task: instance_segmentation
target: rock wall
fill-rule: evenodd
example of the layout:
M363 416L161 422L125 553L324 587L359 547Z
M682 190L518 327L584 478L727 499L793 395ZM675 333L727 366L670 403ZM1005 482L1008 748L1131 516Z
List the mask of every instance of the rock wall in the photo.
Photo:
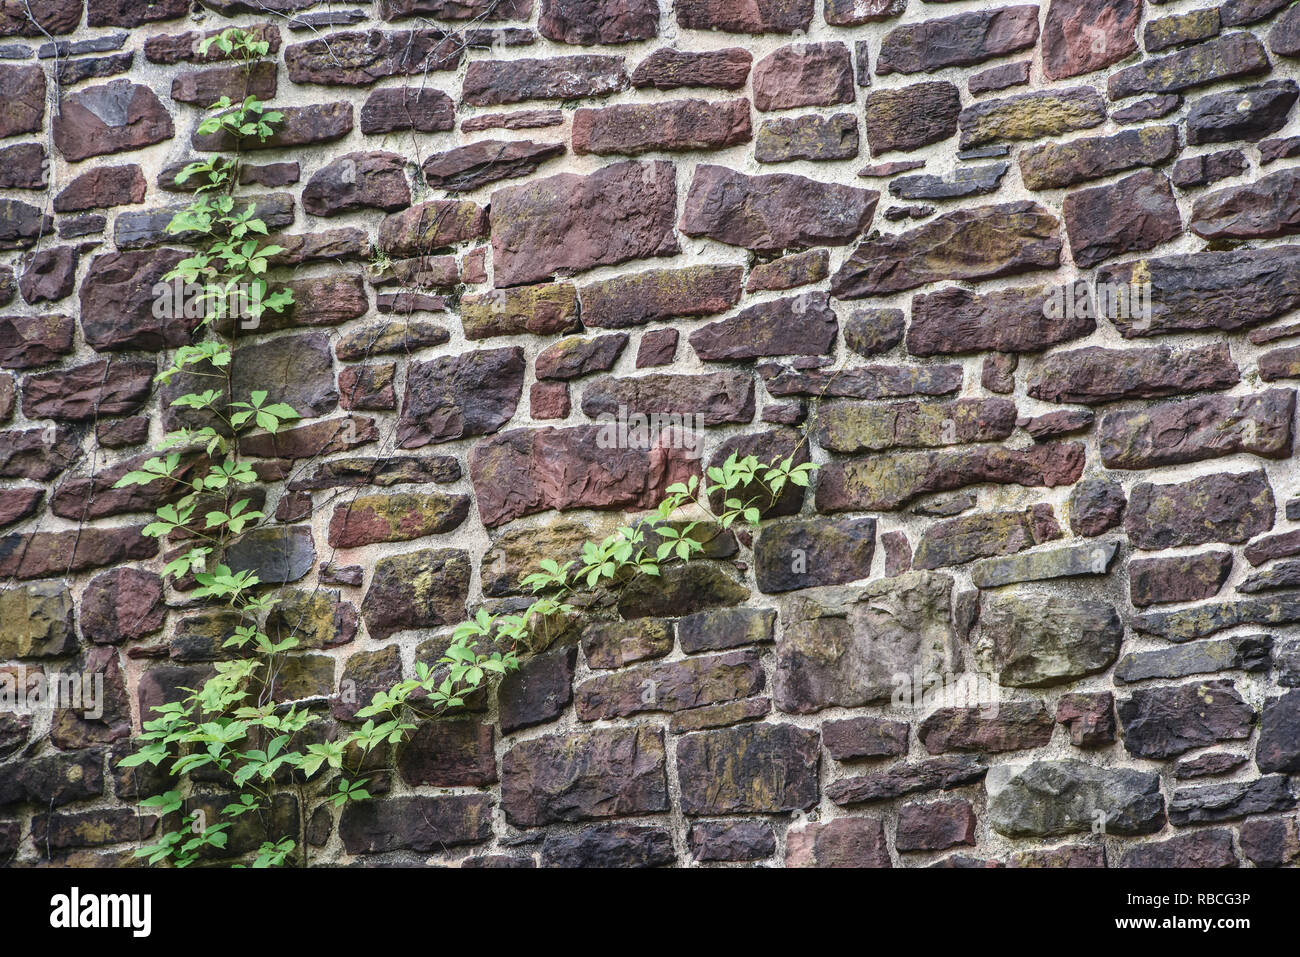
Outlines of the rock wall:
M273 50L246 81L285 110L285 126L245 166L244 187L285 245L275 275L296 290L293 312L241 333L236 389L263 385L307 416L300 426L254 447L274 524L241 544L235 560L289 586L270 629L303 637L279 688L344 724L370 693L438 654L466 610L517 606L521 572L657 502L666 484L734 451L810 455L821 467L811 492L784 494L758 539L715 538L707 558L611 598L458 719L423 725L367 803L309 820L316 859L360 863L976 866L1269 866L1296 860L1300 715L1300 502L1292 443L1300 352L1300 122L1296 118L1300 7L1286 0L1042 0L1038 5L912 0L204 0L0 0L0 527L0 669L7 675L101 675L102 715L66 709L0 714L0 860L122 864L153 823L132 802L160 782L115 768L144 712L207 675L231 622L162 580L147 491L111 489L175 418L151 377L191 324L154 315L154 284L183 253L163 228L186 196L175 175L186 160L227 144L195 133L202 107L246 78L197 54L196 40L231 23L260 27ZM275 827L290 827L303 812L289 793L275 806ZM232 852L261 842L239 831Z

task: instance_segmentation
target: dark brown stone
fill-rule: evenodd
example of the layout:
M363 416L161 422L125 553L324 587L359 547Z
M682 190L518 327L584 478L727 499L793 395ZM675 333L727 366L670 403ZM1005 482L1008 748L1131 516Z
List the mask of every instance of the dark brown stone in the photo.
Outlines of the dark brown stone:
M912 230L862 242L832 278L831 292L839 298L859 298L869 295L902 291L943 279L957 280L998 277L1040 268L1056 268L1060 259L1059 221L1040 205L1023 201L1014 203L965 209L946 214Z
M680 227L687 235L708 237L728 244L756 250L777 250L823 245L844 245L861 233L871 221L879 195L876 191L820 182L787 173L749 176L722 166L703 164L697 166L686 199Z
M1124 523L1129 539L1136 547L1149 550L1211 542L1241 543L1273 527L1275 506L1272 490L1263 471L1213 474L1170 485L1138 484L1131 492Z
M886 34L882 41L876 67L876 74L931 72L953 66L970 66L985 60L1033 47L1039 39L1038 6L1024 5L964 13L944 18L927 20L898 27Z
M890 90L873 91L867 95L864 118L868 142L873 157L894 150L910 151L946 139L956 133L958 116L961 111L959 92L952 83L945 81L919 83Z

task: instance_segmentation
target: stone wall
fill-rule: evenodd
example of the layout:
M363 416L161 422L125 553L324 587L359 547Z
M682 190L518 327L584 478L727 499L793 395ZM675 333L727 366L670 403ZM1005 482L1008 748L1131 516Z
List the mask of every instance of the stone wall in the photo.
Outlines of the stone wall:
M717 537L707 558L616 595L457 719L424 725L367 802L309 826L317 859L357 863L995 866L1274 865L1296 860L1300 756L1300 501L1292 453L1300 342L1300 122L1296 118L1300 7L1286 0L1042 0L1038 5L914 0L212 0L0 0L0 577L0 667L13 674L102 674L105 712L0 713L0 860L122 864L153 819L137 817L132 798L160 784L115 768L145 710L206 676L231 623L162 580L147 491L110 488L161 437L173 415L152 375L189 325L153 315L153 284L183 253L165 234L184 161L224 144L194 134L202 106L245 80L197 55L196 40L231 23L262 28L273 52L248 81L287 115L268 147L246 156L245 189L281 237L276 275L296 290L293 313L241 333L236 388L262 383L308 418L255 448L274 526L241 544L236 560L289 587L270 628L303 637L279 688L343 725L363 698L438 654L466 609L517 607L521 572L657 502L666 484L732 452L809 454L821 467L810 494L785 494L757 540ZM652 447L608 424L635 413L698 415L702 449L670 430ZM277 828L302 813L289 793L276 805Z

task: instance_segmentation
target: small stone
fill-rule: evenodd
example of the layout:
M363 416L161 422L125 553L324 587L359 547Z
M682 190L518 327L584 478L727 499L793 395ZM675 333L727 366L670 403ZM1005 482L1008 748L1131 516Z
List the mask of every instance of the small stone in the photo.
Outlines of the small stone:
M1033 47L1039 39L1038 10L1037 6L1013 6L987 11L977 11L900 26L886 34L882 41L876 67L877 74L931 72L952 66L968 66L993 58Z
M1057 704L1055 721L1068 727L1071 743L1077 747L1092 747L1114 743L1117 733L1113 694L1109 691L1092 693L1073 693L1062 695Z
M1202 600L1216 595L1231 572L1233 561L1232 553L1227 551L1210 551L1192 555L1138 559L1130 562L1130 600L1135 607L1145 607L1153 604Z
M819 798L820 739L818 733L787 724L752 724L688 735L677 741L677 764L680 776L682 812L691 816L742 813L778 813L811 808Z
M865 103L865 128L872 157L894 150L910 151L948 138L956 133L958 116L961 111L960 96L956 87L951 82L936 81L915 84L895 89L874 91L868 94ZM888 175L902 170L891 168L878 175Z
M787 833L785 867L847 868L892 867L882 823L878 818L862 817L844 817L821 823L810 823L798 828L791 828Z
M755 108L764 111L810 106L824 106L854 102L854 86L848 46L837 42L793 44L779 48L758 61L753 67L753 91Z

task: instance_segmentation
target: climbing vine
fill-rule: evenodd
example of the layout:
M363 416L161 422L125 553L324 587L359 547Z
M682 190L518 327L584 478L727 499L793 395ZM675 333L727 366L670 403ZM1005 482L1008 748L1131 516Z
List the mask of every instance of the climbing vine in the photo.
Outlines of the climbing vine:
M469 697L519 667L521 656L548 646L560 624L580 613L575 595L621 588L640 576L657 577L664 562L691 560L706 549L709 530L717 536L738 525L755 527L788 485L807 486L813 464L795 464L793 455L771 464L732 455L721 465L669 487L657 508L598 542L587 542L575 560L543 559L520 583L535 596L522 611L495 614L483 609L453 629L449 646L436 663L417 662L413 676L379 692L354 715L360 724L330 740L323 721L307 706L276 701L275 678L299 639L293 634L273 640L264 629L279 596L251 568L232 568L226 560L231 544L263 523L256 469L240 455L241 438L256 433L275 433L300 416L292 407L253 387L245 400L235 396L233 338L245 321L254 328L266 312L281 313L294 302L290 289L271 289L265 274L281 247L263 239L269 231L253 205L237 198L240 143L270 138L284 116L251 94L238 103L225 96L212 105L198 132L233 145L233 154L190 163L176 181L198 183L193 201L172 218L167 231L198 247L163 278L185 284L201 305L194 343L179 348L157 380L200 383L169 403L189 423L168 433L154 457L121 478L117 486L158 486L163 502L144 532L176 547L163 570L176 583L192 583L194 599L225 605L239 621L221 647L232 659L215 662L213 676L180 700L154 707L135 750L119 767L165 766L177 786L139 802L165 822L159 838L134 852L151 863L185 867L227 848L232 826L245 815L259 815L268 834L251 861L254 868L309 862L302 832L313 812L370 798L361 769L375 750L401 744L419 721L464 706ZM234 27L202 42L200 54L213 46L248 69L269 50L267 42ZM297 836L278 836L271 823L277 793L295 787L302 812ZM194 800L199 779L233 788L234 797L212 822ZM306 808L309 787L316 807Z

